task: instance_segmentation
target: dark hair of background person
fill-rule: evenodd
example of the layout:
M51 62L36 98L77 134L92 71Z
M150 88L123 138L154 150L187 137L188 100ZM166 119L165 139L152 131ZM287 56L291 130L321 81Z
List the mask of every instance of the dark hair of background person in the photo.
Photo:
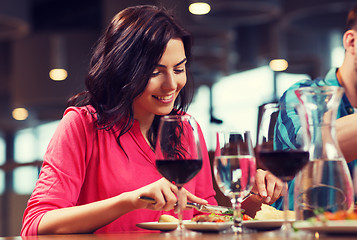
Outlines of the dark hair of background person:
M357 5L356 5L349 11L346 23L346 27L345 31L354 29L357 30Z
M161 7L151 6L135 6L123 10L116 15L96 44L90 64L90 69L85 81L87 91L82 92L72 97L68 101L67 106L84 106L90 104L95 108L97 117L97 125L98 129L113 130L117 124L120 130L117 140L120 147L120 137L130 129L134 123L132 104L134 99L143 92L153 72L160 60L170 39L182 39L187 60L186 68L187 80L186 86L181 90L175 102L173 111L169 114L179 114L186 111L192 99L193 93L193 85L191 76L188 70L191 57L192 36L177 21L169 11ZM155 146L160 116L155 116L154 121L148 133L148 138L153 148Z

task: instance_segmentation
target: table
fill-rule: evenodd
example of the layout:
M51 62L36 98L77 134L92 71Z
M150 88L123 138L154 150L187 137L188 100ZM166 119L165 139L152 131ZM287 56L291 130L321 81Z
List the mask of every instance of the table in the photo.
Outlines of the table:
M279 235L280 231L266 231L264 232L257 232L245 234L239 236L235 236L232 234L227 233L223 234L215 233L195 233L189 236L181 237L173 237L163 233L134 232L130 233L110 234L82 234L60 235L52 235L32 236L20 237L22 236L6 237L0 237L0 240L181 240L185 239L186 240L284 240L288 238ZM293 237L290 238L292 240L297 240L301 239L306 240L345 240L356 239L356 236L350 235L315 235L315 234L302 231L293 234Z

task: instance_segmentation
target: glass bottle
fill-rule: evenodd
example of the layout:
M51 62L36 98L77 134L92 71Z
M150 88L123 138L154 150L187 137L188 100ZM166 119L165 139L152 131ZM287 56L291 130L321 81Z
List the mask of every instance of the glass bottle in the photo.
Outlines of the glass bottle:
M304 220L317 214L325 211L334 212L341 210L346 210L353 209L354 194L351 177L346 161L340 149L337 141L335 125L337 112L342 96L344 92L343 88L334 86L325 86L323 87L307 87L301 88L295 91L298 98L305 108L309 124L309 131L311 135L311 143L309 151L310 157L310 161L304 168L295 178L294 198L295 198L294 204L297 220Z

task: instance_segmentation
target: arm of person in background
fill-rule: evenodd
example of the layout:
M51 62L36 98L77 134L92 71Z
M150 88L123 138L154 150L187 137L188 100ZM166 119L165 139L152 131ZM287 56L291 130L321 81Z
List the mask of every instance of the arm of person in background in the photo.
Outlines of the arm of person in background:
M339 146L347 162L350 162L356 159L357 159L357 113L353 113L355 114L348 115L340 118L336 120L336 132Z

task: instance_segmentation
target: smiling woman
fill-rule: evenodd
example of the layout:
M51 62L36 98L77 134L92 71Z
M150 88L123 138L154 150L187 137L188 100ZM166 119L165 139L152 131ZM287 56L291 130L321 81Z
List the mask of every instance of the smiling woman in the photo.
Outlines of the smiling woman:
M191 58L191 35L181 27L167 10L151 6L137 6L124 9L115 16L98 42L92 57L89 71L85 81L87 89L71 98L68 103L68 107L49 144L39 178L25 212L22 235L95 232L100 233L110 233L140 230L135 224L142 222L157 221L163 213L175 215L174 209L177 199L178 188L160 175L155 168L155 155L154 151L160 118L165 115L184 115L190 101L192 91L188 68ZM200 127L197 127L202 149L202 171L186 185L184 191L184 202L189 201L201 204L216 204L207 150ZM153 198L157 204L143 202L138 198L143 195ZM192 219L193 209L184 212L184 219Z
M164 115L169 114L172 110L176 99L181 90L185 85L187 80L186 73L186 59L183 42L179 39L171 39L167 44L166 48L145 89L139 96L134 99L133 104L134 118L144 123L145 119L150 119L150 123L153 120L155 115Z

